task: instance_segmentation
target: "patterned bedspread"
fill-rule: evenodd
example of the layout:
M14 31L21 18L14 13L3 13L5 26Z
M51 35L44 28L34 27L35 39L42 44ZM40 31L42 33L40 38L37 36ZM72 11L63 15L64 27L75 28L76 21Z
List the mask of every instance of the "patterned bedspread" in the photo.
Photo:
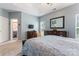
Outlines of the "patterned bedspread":
M48 36L47 36L35 38L30 39L26 41L24 45L22 50L23 54L23 55L32 56L79 56L79 42L73 39L69 38L62 37L50 35Z

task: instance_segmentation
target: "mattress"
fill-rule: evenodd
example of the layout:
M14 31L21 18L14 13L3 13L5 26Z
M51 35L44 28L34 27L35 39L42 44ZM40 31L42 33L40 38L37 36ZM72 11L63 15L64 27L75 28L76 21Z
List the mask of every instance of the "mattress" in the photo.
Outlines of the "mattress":
M22 51L23 55L30 56L79 56L79 44L78 40L77 40L70 38L63 37L51 35L49 35L47 36L35 38L30 39L26 41L22 49Z

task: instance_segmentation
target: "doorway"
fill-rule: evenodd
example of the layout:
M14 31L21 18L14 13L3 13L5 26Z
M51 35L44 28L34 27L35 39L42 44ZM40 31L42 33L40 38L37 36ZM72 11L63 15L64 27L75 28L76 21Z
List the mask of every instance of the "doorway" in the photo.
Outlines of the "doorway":
M11 25L11 28L10 26L11 29L11 33L10 31L11 36L11 40L18 40L18 19L11 19L11 23L10 21Z

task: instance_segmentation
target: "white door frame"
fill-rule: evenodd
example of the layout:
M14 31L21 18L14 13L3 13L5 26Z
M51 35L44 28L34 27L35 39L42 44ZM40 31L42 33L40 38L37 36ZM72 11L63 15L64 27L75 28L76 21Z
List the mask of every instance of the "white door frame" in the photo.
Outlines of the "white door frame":
M13 28L12 26L13 26L13 20L17 20L18 21L18 19L11 19L11 21L10 21L10 40L13 40L13 29L12 28ZM17 39L18 39L18 33L17 33ZM19 24L17 23L17 24ZM17 32L19 32L17 31Z
M77 38L77 30L76 32L77 28L77 18L79 15L79 14L76 14L75 17L75 38Z

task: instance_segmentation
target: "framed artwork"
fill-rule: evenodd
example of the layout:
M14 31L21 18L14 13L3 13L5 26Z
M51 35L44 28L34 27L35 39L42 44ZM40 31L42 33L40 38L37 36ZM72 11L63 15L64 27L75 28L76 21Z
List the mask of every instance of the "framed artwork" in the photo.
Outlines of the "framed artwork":
M63 29L64 28L65 20L64 22L65 18L64 16L59 16L61 17L57 17L50 19L50 28L53 29Z
M30 24L28 26L29 29L33 29L34 27L34 25Z

